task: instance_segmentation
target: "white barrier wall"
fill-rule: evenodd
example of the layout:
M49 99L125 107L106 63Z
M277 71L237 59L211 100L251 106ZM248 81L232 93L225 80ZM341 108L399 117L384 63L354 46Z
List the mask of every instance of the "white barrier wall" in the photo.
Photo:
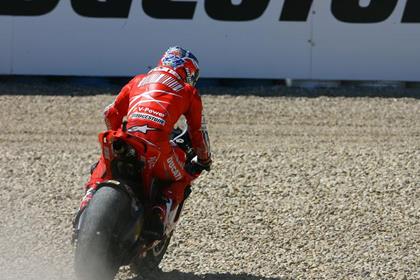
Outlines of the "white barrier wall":
M9 74L13 72L12 65L12 41L13 43L12 32L13 28L12 23L12 17L0 17L0 74Z
M6 0L0 3L0 74L15 74L113 76L128 76L145 71L156 64L163 51L170 45L180 45L192 50L200 60L202 77L324 79L355 80L387 80L420 81L420 0L218 0L193 0L181 1L159 0Z
M317 1L316 6L317 13L315 17L313 28L314 46L312 50L312 77L318 79L326 79L375 80L420 81L420 22L412 24L402 22L403 14L407 1L398 1L395 9L387 19L379 23L370 23L366 24L358 23L351 24L338 21L331 12L331 1ZM420 1L417 0L418 16L420 20ZM380 2L392 2L392 0ZM360 1L361 3L370 1Z

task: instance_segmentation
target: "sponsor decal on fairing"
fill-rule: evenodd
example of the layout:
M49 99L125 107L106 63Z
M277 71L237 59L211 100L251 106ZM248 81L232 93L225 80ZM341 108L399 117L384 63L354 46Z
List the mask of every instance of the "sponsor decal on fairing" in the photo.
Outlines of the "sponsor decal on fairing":
M182 179L182 175L180 171L177 168L175 164L173 156L171 156L171 157L167 159L167 162L172 174L175 178L176 180L180 180Z

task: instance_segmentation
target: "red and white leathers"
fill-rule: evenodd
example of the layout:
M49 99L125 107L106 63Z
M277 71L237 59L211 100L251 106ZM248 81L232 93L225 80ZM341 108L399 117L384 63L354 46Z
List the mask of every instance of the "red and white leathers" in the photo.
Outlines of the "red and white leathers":
M121 127L123 118L127 116L127 128L128 132L144 139L158 146L161 153L152 171L152 176L159 179L173 182L171 186L164 191L164 197L172 199L175 205L179 204L184 198L184 189L195 178L184 170L184 162L176 155L170 142L170 136L175 124L183 114L186 118L193 147L200 161L205 162L209 161L211 155L208 135L203 115L203 108L200 96L196 88L184 82L177 72L168 67L156 67L147 74L134 77L121 91L113 103L107 107L104 113L105 119L108 129L115 130ZM103 181L103 177L105 166L101 158L88 183L86 188L95 187L96 183Z

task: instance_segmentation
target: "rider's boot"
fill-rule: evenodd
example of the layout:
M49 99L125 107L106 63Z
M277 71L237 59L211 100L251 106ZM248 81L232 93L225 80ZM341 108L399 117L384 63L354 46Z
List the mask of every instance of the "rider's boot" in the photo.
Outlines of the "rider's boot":
M166 232L166 227L176 222L177 216L178 207L185 197L185 189L189 181L177 181L173 183L168 187L163 190L162 200L152 207L152 212L148 223L145 225L144 234L147 238L154 240L162 240Z
M166 226L168 222L170 212L173 207L174 203L172 199L166 199L162 202L152 207L151 213L148 224L145 225L144 234L145 237L151 240L161 240L164 238Z

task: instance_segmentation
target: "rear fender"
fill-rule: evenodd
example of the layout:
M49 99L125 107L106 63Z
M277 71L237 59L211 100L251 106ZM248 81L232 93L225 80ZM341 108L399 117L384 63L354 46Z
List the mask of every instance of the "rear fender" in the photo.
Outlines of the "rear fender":
M130 197L131 201L132 213L139 211L142 206L138 198L134 192L131 187L119 181L113 180L108 180L103 182L102 182L97 185L97 189L99 189L104 186L111 187L122 190L123 191Z
M119 178L114 177L112 173L112 162L116 157L113 150L113 142L116 141L121 140L135 149L137 153L137 159L144 163L141 173L143 186L143 194L147 195L150 193L151 171L158 160L160 156L161 152L159 147L143 138L125 132L120 129L114 131L111 130L100 133L98 137L102 153L102 158L104 159L107 172L106 173L110 175L107 179L111 178L121 180L130 180L122 176Z

